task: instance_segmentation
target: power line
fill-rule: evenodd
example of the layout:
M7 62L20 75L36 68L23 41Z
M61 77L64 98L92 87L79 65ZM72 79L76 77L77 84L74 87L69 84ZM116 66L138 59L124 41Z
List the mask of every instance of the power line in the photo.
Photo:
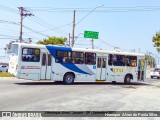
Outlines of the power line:
M158 11L160 10L160 6L132 6L130 7L103 7L99 10L94 11L97 12L107 12L105 13L110 12L133 12L131 11L137 12L154 11ZM95 8L55 8L47 7L49 8L45 7L40 7L36 8L34 7L30 7L31 10L37 12L35 11L40 12L73 12L71 11L75 10L79 12L87 12L92 10Z
M17 36L13 36L5 35L0 35L0 36L7 37L15 37Z
M71 25L71 23L66 24L55 28L54 28L41 31L36 31L39 32L43 32L54 31L52 30L58 29ZM31 33L29 32L27 32L27 33ZM25 33L26 33L26 32L25 32Z
M2 5L0 5L0 9L6 11L18 14L18 11L12 8Z
M51 29L56 32L63 35L68 36L68 32L66 32L57 27L52 25L53 24L48 23L40 18L35 16L34 17L33 19L32 17L32 21L33 21L39 24L44 27L49 28L47 29Z
M0 20L0 23L6 23L10 24L21 25L19 23L8 21L4 20Z
M44 34L30 28L23 25L24 28L29 30L33 32L41 35L47 37L45 36L49 37L49 35ZM0 21L1 22L2 22L10 24L21 25L18 23L9 21L1 20Z
M23 25L23 27L33 32L44 36L48 37L50 36L36 31L30 28Z

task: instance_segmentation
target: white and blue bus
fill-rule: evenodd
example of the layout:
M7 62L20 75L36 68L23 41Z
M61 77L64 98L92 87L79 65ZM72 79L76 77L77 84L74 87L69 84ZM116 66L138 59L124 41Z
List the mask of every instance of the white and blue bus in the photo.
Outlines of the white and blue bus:
M77 81L81 81L116 82L122 82L128 84L131 82L139 80L145 80L145 71L146 67L145 62L145 54L116 51L111 51L94 49L76 48L64 47L60 46L44 45L33 44L19 43L13 43L10 50L10 54L9 67L8 72L14 75L19 79L34 80L45 80L62 81L66 84L71 84Z

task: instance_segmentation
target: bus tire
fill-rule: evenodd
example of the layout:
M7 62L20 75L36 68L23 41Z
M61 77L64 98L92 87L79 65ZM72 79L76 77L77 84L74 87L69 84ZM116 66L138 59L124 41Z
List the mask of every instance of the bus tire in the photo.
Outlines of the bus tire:
M63 82L61 81L53 81L57 84L61 84Z
M124 79L124 83L126 84L130 84L131 80L131 76L130 75L126 75Z
M75 75L71 73L67 73L64 75L63 82L63 83L68 85L73 84L75 76L73 76Z
M112 84L116 84L116 81L112 81Z

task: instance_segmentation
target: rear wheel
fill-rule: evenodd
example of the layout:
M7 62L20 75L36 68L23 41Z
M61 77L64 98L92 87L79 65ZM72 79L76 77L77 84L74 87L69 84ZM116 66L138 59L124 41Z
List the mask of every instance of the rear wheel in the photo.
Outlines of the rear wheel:
M112 81L112 84L116 84L116 81Z
M71 73L67 73L66 75L65 73L63 80L64 84L71 85L69 84L73 84L75 76Z
M153 76L151 76L151 79L153 79Z
M131 79L130 75L126 75L124 81L125 84L130 84L131 80Z

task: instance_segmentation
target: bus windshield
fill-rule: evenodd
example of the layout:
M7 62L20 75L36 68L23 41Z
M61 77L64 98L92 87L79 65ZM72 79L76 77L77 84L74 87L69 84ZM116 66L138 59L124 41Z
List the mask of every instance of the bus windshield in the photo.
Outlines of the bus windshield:
M12 43L11 48L9 51L10 54L13 54L18 55L18 44L13 44Z

